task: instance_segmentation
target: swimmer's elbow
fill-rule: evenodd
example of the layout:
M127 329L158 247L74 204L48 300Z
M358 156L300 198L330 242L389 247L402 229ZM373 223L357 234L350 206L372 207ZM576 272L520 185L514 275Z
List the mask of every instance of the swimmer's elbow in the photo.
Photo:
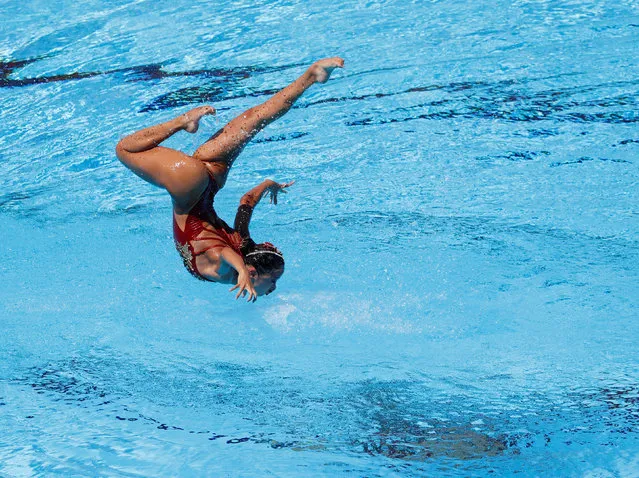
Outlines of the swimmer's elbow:
M241 197L240 202L240 206L247 206L254 207L257 203L256 197L252 194L250 193L246 193Z

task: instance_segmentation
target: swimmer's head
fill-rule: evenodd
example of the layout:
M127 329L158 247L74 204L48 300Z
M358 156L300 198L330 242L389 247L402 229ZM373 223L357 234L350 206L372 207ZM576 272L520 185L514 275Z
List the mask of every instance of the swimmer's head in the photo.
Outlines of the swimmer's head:
M282 253L274 246L268 242L257 244L253 241L249 239L242 244L242 253L244 257L244 261L249 271L253 284L258 296L267 295L276 290L276 282L284 274L284 259Z

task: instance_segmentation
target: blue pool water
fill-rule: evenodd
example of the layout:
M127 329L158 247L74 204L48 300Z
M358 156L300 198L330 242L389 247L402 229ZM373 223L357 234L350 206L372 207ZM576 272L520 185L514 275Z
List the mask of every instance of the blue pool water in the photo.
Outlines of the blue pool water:
M632 0L317 1L277 0L225 2L147 1L21 2L10 0L0 6L0 239L0 476L546 476L639 477L639 195L639 65L639 4ZM251 304L235 302L226 287L200 283L189 276L173 247L169 196L138 179L116 160L113 147L122 136L205 103L217 107L218 119L205 118L197 135L177 134L167 145L191 152L219 126L298 76L315 58L342 55L348 64L325 85L313 87L290 113L259 135L240 157L215 205L221 217L231 221L240 195L265 178L298 181L277 207L262 203L254 214L253 236L282 248L288 266L275 294Z

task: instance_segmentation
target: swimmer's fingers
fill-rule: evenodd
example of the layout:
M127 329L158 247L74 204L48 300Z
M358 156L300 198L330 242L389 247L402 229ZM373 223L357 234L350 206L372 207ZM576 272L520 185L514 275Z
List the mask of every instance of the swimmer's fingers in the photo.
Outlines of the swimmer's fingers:
M293 181L286 183L277 183L270 188L269 191L271 195L270 198L270 203L277 205L277 194L280 192L287 194L288 192L285 188L289 187L295 183L294 179Z
M239 282L228 291L233 291L239 289L236 295L236 300L241 297L239 296L244 297L248 296L247 302L255 302L257 299L257 293L250 282L237 281Z
M235 286L228 290L231 292L240 287L240 284L236 284ZM241 293L242 289L240 289L236 295L236 300L238 299Z
M247 300L247 302L255 302L257 299L257 294L255 290L255 289L251 286L248 287L249 292L249 296Z
M272 204L277 205L277 195L279 191L279 190L274 188L269 191L270 193L270 201L268 201Z
M236 297L236 299L239 298L240 294L245 298L248 294L247 302L255 302L257 299L257 294L252 285L250 283L245 285L243 285L241 290Z
M278 184L279 188L279 192L280 191L284 193L288 193L289 192L285 189L291 186L295 183L295 180L294 180L287 183L282 183Z
M238 282L237 284L230 289L228 290L231 292L239 288L239 290L236 295L236 300L241 296L243 292L246 293L244 285L242 285Z

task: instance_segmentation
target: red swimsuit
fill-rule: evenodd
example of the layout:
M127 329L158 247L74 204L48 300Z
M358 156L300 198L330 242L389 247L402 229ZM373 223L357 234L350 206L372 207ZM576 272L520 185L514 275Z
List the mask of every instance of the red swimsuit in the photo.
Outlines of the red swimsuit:
M209 184L196 205L189 212L186 220L184 232L177 224L175 214L173 216L173 229L176 248L180 254L187 269L193 276L201 280L210 281L199 272L196 263L196 257L211 249L216 248L230 247L241 256L240 248L242 240L238 232L234 230L218 217L213 208L214 196L218 190L217 185L213 179L209 177ZM201 241L206 241L207 245L201 249L196 246Z

